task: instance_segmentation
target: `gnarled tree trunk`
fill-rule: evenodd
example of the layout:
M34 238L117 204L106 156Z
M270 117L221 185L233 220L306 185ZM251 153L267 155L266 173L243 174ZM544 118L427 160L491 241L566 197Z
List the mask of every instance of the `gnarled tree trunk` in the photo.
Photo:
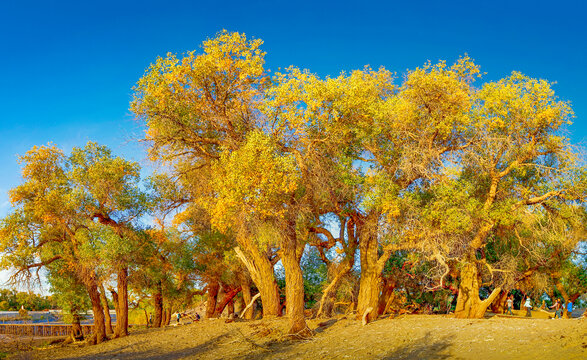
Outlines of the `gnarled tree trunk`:
M295 221L289 221L284 236L282 245L283 251L282 262L285 270L286 284L286 312L289 319L290 326L289 331L290 334L297 334L301 336L307 336L312 333L307 326L305 321L304 306L304 286L299 254L295 224Z
M224 294L224 295L221 301L217 303L215 311L212 317L216 318L220 317L226 306L230 304L235 296L241 291L241 287L239 286L233 289L225 289ZM234 313L234 306L232 310Z
M257 287L261 295L261 300L263 308L263 317L272 317L281 315L279 289L275 277L273 265L266 255L259 250L254 244L249 244L243 247L245 252L238 247L234 248L238 256L244 264L249 272L253 281ZM241 241L242 245L246 245L245 241Z
M482 301L479 296L479 287L477 265L473 262L465 262L461 270L461 276L456 308L454 314L456 318L483 318L485 314L486 310L501 292L501 287L495 288L488 298Z
M330 282L324 290L320 301L320 305L316 317L331 317L334 307L334 303L336 298L336 294L344 276L346 276L350 271L354 262L354 255L352 259L346 258L339 264L332 264L329 273L331 273L331 277Z

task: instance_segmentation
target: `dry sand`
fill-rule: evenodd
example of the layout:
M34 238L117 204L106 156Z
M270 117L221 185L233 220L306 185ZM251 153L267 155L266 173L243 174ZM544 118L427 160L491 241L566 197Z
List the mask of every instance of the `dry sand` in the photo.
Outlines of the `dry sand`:
M137 330L127 337L108 341L97 346L61 345L19 354L14 358L27 359L476 359L587 359L587 319L564 319L560 320L493 317L489 319L470 320L438 315L406 315L393 319L382 319L364 326L358 320L343 318L331 319L326 321L310 320L308 325L317 332L311 339L293 340L285 334L288 320L282 319L226 323L224 319L199 321L193 324L156 329Z

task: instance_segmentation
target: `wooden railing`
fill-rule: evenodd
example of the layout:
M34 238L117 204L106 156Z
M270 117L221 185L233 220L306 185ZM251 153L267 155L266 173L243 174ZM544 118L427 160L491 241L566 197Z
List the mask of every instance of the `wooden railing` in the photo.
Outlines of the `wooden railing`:
M0 334L8 334L20 336L36 336L40 337L61 336L66 336L72 333L72 325L31 324L0 324ZM92 333L94 325L81 325L84 336Z

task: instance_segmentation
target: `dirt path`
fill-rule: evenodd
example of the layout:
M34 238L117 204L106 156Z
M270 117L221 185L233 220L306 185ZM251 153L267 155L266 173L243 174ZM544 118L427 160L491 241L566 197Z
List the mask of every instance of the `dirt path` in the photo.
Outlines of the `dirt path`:
M332 319L319 325L319 321L313 320L309 322L311 328L317 330L314 338L294 341L284 335L287 324L285 319L246 322L226 323L222 320L208 320L190 325L138 331L125 338L112 340L97 346L82 347L70 345L21 354L16 358L43 359L476 359L587 359L587 321L575 319L563 320L500 318L477 320L466 320L434 315L415 315L392 319L383 319L363 327L359 321L347 319Z

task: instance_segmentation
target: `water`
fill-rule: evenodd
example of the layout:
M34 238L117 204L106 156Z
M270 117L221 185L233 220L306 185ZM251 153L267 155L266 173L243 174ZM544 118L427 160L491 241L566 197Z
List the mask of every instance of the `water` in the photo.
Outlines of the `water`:
M56 325L60 324L64 324L62 317L61 310L51 310L47 311L29 311L28 314L29 319L24 320L18 319L20 317L18 311L0 311L0 324L52 324ZM82 315L81 324L93 324L93 315L91 311ZM115 311L110 310L113 325L116 321L116 316Z

